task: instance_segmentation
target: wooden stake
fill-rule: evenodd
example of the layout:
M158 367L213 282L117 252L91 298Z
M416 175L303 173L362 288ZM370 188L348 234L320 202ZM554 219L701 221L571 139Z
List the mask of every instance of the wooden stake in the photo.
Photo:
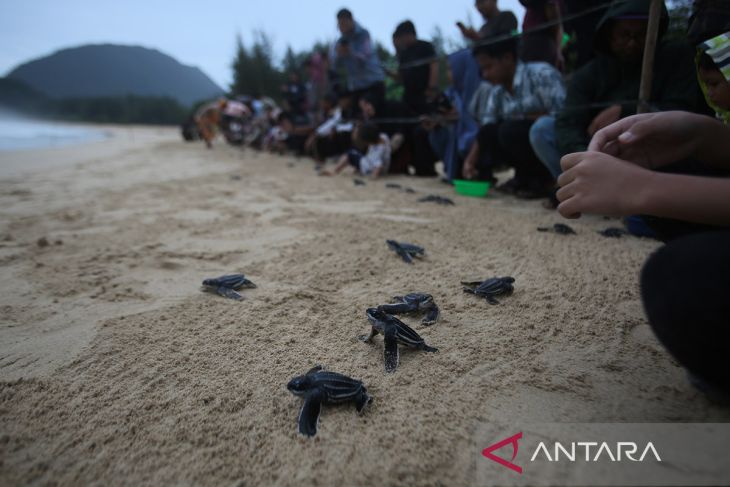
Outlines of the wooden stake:
M659 28L661 21L662 8L664 3L663 0L652 0L650 8L649 16L642 68L642 75L639 94L639 103L637 109L637 113L647 113L649 110L649 101L651 96L653 77L653 68L658 37Z

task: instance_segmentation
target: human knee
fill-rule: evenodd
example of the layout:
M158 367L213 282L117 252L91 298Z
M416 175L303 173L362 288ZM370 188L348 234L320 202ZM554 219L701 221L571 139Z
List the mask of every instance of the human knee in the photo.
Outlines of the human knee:
M549 116L544 116L537 119L534 124L530 127L529 136L530 142L533 146L550 143L554 138L554 118Z

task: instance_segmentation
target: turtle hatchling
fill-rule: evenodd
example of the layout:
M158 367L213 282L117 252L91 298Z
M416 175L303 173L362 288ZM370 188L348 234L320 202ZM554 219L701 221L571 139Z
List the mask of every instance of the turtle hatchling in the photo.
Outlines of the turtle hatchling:
M513 284L516 280L511 277L495 277L484 281L466 282L462 281L461 285L464 285L464 292L471 293L484 298L491 304L500 304L494 297L500 295L510 295L513 291Z
M451 199L437 195L429 195L418 199L418 202L431 202L436 203L442 205L456 205Z
M628 233L624 230L620 228L612 227L596 232L605 237L612 238L620 238L624 235Z
M385 186L386 188L391 189L402 189L402 187L400 184L396 183L386 183Z
M419 246L413 244L405 243L400 243L394 240L385 240L389 248L397 253L405 262L410 264L413 263L413 257L420 257L424 255L425 249Z
M576 233L572 228L567 225L560 223L555 223L552 228L546 227L538 227L537 231L544 232L548 232L552 231L559 234L565 235L576 234Z
M386 313L392 315L414 313L426 313L426 315L422 320L422 325L431 325L435 323L440 315L440 311L433 298L432 295L423 293L410 293L404 296L396 296L391 299L397 302L379 306L379 308Z
M256 288L257 286L242 274L234 274L232 275L226 275L216 278L205 279L202 284L205 291L214 292L226 298L237 300L242 300L243 296L236 291L246 288Z
M356 186L365 186L366 184L367 183L363 180L358 178L354 178L353 180L353 184Z
M316 435L322 404L332 405L346 403L351 401L355 403L358 413L363 413L366 406L372 402L372 397L367 392L366 388L362 382L338 373L327 371L320 365L316 365L304 375L293 378L287 385L287 389L293 394L304 398L304 402L299 414L298 423L299 433L309 437Z
M369 344L375 335L379 333L383 334L384 338L384 362L386 372L393 372L397 369L399 362L399 344L428 352L437 352L438 349L427 345L422 337L414 330L394 316L390 315L378 308L369 308L366 312L367 317L372 327L370 335L361 335L359 339Z

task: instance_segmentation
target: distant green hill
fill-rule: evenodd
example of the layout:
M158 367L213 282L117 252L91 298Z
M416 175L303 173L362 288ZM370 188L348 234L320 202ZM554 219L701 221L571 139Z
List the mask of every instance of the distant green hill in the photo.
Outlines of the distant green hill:
M0 112L8 109L12 111L45 119L126 124L153 124L176 125L189 116L190 107L185 107L171 97L126 95L122 96L71 98L53 99L31 88L23 82L15 79L0 78Z
M132 96L143 97L164 97L171 98L186 106L190 106L197 101L213 98L223 94L223 90L198 68L183 65L173 58L158 51L141 47L105 44L101 45L89 45L61 50L51 55L22 64L6 75L8 79L21 81L34 90L53 99L73 99Z
M0 78L0 107L4 107L23 112L33 114L41 114L48 111L48 107L49 101L46 96L38 92L23 82L15 79L4 78Z

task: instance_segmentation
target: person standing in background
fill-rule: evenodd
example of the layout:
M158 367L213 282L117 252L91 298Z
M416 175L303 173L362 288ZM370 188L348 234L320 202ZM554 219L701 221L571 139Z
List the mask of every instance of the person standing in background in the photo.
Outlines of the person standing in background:
M471 27L466 26L460 22L456 24L465 38L473 41L516 32L518 24L517 19L512 11L502 11L498 8L498 4L497 0L475 0L475 6L485 21L485 24L477 31Z
M404 91L403 100L411 113L418 115L424 114L428 110L427 102L438 93L438 64L436 58L436 51L431 43L418 39L414 24L407 20L398 25L395 30L393 36L394 45L397 46L397 55L400 67L394 77L403 84Z
M564 59L562 53L563 28L561 18L562 0L519 0L525 8L525 14L522 27L523 31L520 55L522 62L545 62L554 66L562 71L564 67ZM548 27L542 27L547 23L556 23Z
M337 22L341 36L334 46L334 50L331 55L333 68L336 72L339 78L338 82L342 90L353 94L355 107L361 96L369 94L374 97L379 105L383 103L385 96L384 71L378 58L375 48L368 31L355 21L352 13L347 9L341 9L337 14Z

